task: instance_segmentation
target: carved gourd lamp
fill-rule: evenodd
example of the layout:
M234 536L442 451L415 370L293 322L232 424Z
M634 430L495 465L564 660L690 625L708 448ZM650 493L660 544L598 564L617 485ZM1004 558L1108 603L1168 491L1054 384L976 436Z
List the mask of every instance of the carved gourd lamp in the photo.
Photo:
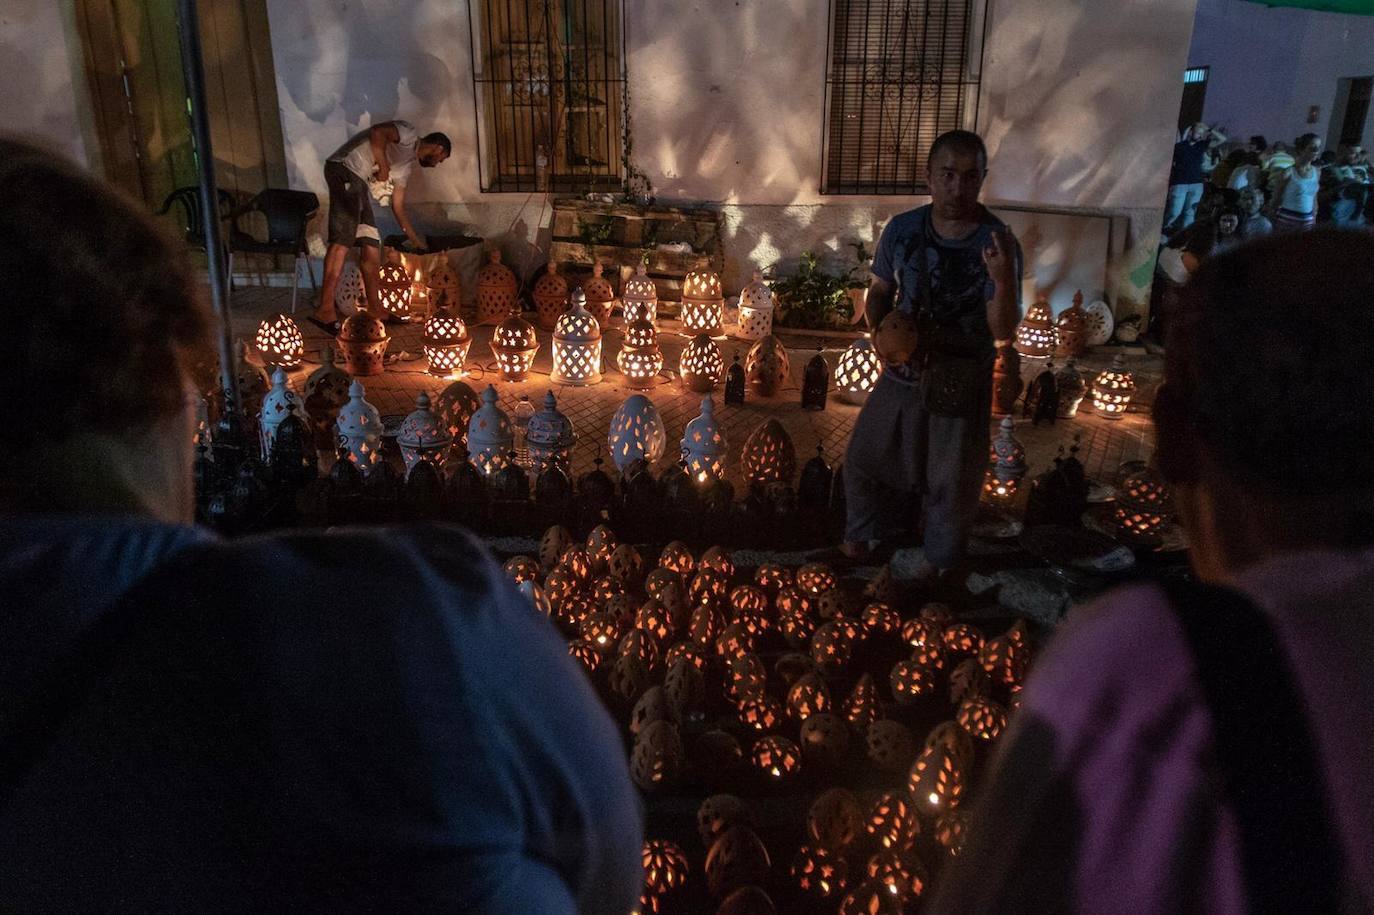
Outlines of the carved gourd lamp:
M572 309L557 320L553 341L553 367L550 378L554 383L581 386L593 385L601 381L601 356L602 342L600 324L587 310L585 296L579 288L572 293Z
M514 442L513 428L508 415L497 406L497 392L493 386L488 386L482 396L483 406L474 413L469 423L467 442L469 460L485 478L489 478L506 465Z
M762 396L773 396L790 380L790 360L785 347L777 337L770 334L755 342L748 351L745 362L745 375L750 388Z
M346 449L347 456L366 476L381 460L381 443L383 427L378 410L365 400L365 389L363 383L354 380L349 388L349 400L340 411L336 421L337 443L340 449Z
M478 324L496 324L504 319L517 308L518 282L513 272L501 262L500 249L493 248L488 255L488 262L477 271L477 288L476 319Z
M1132 373L1126 368L1124 357L1118 353L1114 358L1110 368L1097 376L1093 382L1091 394L1094 410L1106 419L1117 420L1124 418L1137 387Z
M835 387L842 399L851 404L862 405L882 376L882 363L874 349L868 333L856 340L841 354L834 373Z
M837 899L843 892L847 881L848 867L843 857L820 845L802 845L791 861L790 873L793 883L803 896L811 900L824 901Z
M666 444L666 431L659 412L652 402L644 395L636 394L626 399L611 418L608 437L608 446L612 462L622 473L634 463L641 460L648 464L656 463L662 455Z
M463 368L471 343L471 337L463 320L446 306L441 306L424 324L423 348L428 361L429 374L441 377L458 378L463 374Z
M687 472L691 479L699 485L717 482L723 478L727 443L723 432L714 418L714 406L711 396L702 398L700 415L687 424L681 444Z
M705 334L711 337L720 336L722 332L724 301L721 283L718 275L705 269L688 272L683 284L680 319L686 332L690 334Z
M336 340L337 349L343 354L346 369L351 376L369 376L384 372L384 357L390 338L382 321L365 312L360 311L344 319Z
M751 484L784 483L790 485L796 474L796 451L790 436L778 420L770 418L758 427L746 440L741 453L741 466L745 480Z
M603 266L599 261L593 264L591 277L583 282L582 288L586 301L586 308L596 319L601 327L607 326L610 320L615 300L615 294L611 285L603 275Z
M304 356L304 342L302 333L292 318L285 314L278 313L264 319L259 325L255 337L255 344L262 358L263 364L269 369L281 368L290 371L300 367Z
M679 371L683 381L688 389L700 393L710 393L717 385L724 367L723 358L719 347L710 335L703 332L696 335L681 353Z
M552 260L548 263L546 273L537 280L533 287L531 295L536 309L538 328L547 331L554 330L558 318L567 311L569 304L569 286L567 280L557 272L557 264Z
M1047 359L1052 356L1059 343L1058 333L1050 306L1045 300L1035 302L1029 309L1016 330L1015 347L1022 356L1031 359Z
M761 738L755 742L751 751L751 762L756 771L762 774L766 780L772 783L783 783L796 777L801 771L801 751L791 739L778 735L769 735Z
M642 262L637 265L634 275L624 283L622 294L622 317L627 326L636 321L647 321L657 328L657 313L658 297L655 283L647 274L645 264Z
M491 345L502 380L510 382L523 381L528 375L538 348L535 327L517 312L513 312L495 327Z
M763 281L762 272L755 269L752 274L752 281L741 290L739 300L738 337L748 340L760 340L770 335L772 330L775 305L775 297L770 287Z
M558 410L555 395L551 391L546 393L541 410L535 413L529 420L526 438L531 472L536 475L541 474L551 463L557 463L566 468L571 467L571 450L576 439L572 422L567 416Z
M381 265L378 271L378 300L388 319L400 322L410 321L413 293L413 280L403 263L394 262Z
M633 389L645 389L655 384L663 366L663 356L657 341L657 334L654 326L649 320L639 319L627 323L622 346L617 356L617 365L624 376L626 385Z
M1080 291L1075 292L1071 307L1061 312L1055 320L1058 336L1056 355L1067 357L1076 357L1082 355L1086 347L1086 313L1082 306L1084 294Z
M686 855L677 844L668 840L649 840L644 843L641 858L644 875L644 897L651 902L650 911L658 911L660 898L679 889L686 884L690 870Z

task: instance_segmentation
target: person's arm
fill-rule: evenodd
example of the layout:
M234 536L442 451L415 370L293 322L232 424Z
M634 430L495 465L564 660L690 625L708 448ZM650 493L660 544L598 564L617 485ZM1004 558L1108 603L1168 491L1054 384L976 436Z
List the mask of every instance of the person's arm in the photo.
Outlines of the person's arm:
M1214 128L1209 131L1208 140L1209 148L1214 149L1224 143L1229 139L1224 132Z
M987 320L994 339L1003 340L1013 337L1020 318L1017 296L1018 276L1019 270L1016 240L1009 229L999 229L992 233L991 246L983 251L983 258L994 287L993 294L987 303Z
M384 182L390 178L390 164L386 154L386 143L398 143L400 138L398 128L392 122L372 127L369 133L369 141L376 166L376 180Z
M873 276L868 289L864 315L868 326L870 330L876 330L881 321L892 311L895 303L896 285L892 283Z
M425 250L426 246L425 242L413 228L405 208L405 198L406 194L404 185L398 185L393 188L391 205L393 213L398 223L413 247L417 252Z
M1273 214L1278 210L1284 197L1286 186L1291 176L1291 169L1284 169L1279 174L1270 195L1270 199L1264 211Z

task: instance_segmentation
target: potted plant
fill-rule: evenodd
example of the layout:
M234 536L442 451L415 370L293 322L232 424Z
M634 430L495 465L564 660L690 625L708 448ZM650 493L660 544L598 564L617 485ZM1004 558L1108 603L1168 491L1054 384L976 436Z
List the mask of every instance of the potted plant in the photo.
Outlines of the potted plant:
M846 326L853 323L862 292L867 287L867 265L871 256L861 241L849 244L855 253L855 262L844 272L830 272L820 266L819 259L812 251L801 254L797 273L778 278L771 287L778 299L777 323L784 327L819 329Z

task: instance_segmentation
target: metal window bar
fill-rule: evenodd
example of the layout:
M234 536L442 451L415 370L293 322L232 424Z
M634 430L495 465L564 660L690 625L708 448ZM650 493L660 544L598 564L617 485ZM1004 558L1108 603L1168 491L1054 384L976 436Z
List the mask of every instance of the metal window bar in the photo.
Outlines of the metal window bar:
M626 76L622 0L469 0L471 52L481 188L490 192L525 192L537 190L537 161L541 148L546 156L550 191L614 190L621 186Z
M926 155L938 134L957 128L975 129L985 22L984 0L830 0L830 26L825 83L825 125L822 148L822 194L911 194L927 190Z

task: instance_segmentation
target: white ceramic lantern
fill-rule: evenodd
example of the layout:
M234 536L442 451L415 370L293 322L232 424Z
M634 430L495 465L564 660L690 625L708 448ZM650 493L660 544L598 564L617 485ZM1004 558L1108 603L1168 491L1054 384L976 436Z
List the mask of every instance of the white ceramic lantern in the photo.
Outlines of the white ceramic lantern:
M637 389L648 388L654 384L663 367L663 356L658 344L654 325L647 320L640 319L627 324L622 346L617 356L617 363L629 387Z
M416 399L416 409L405 418L397 435L397 439L408 474L420 460L427 460L438 466L442 463L443 455L452 443L453 437L440 421L438 415L430 409L432 403L427 393L421 392Z
M378 271L378 294L381 307L388 316L402 322L410 320L413 285L411 278L403 263L383 264Z
M462 319L444 306L434 313L424 324L423 348L428 361L429 374L441 377L461 377L471 342L471 337Z
M724 370L724 359L719 347L708 333L702 332L697 334L683 350L680 359L679 372L685 385L691 390L700 393L709 393L716 387Z
M984 482L984 498L993 504L1005 505L1015 500L1020 482L1027 472L1024 447L1014 435L1015 422L1008 415L1001 420L998 434L991 443L991 462Z
M686 277L682 288L681 321L686 331L692 334L706 333L710 336L719 336L722 332L724 302L721 283L718 275L705 269L689 273Z
M666 434L664 424L658 411L650 399L642 394L636 394L626 399L611 418L608 439L609 451L615 467L623 473L635 460L642 460L651 465L662 456L666 443Z
M303 336L297 324L287 315L280 313L268 317L261 322L256 332L255 343L265 365L270 368L279 367L291 370L300 367L304 354L304 343Z
M1123 356L1119 354L1113 360L1111 367L1097 376L1093 383L1091 395L1094 409L1106 419L1118 420L1124 417L1137 386L1131 372L1126 369Z
M862 405L882 376L883 366L867 334L849 346L841 355L836 367L834 376L836 389L844 400L852 404Z
M556 397L549 391L544 398L542 409L534 414L529 420L526 438L531 472L538 476L552 464L558 463L567 471L571 466L571 450L576 438L571 420L557 409Z
M497 367L504 381L520 381L526 378L534 360L538 346L535 327L518 313L513 313L495 327L491 346L497 361Z
M771 334L774 309L774 295L771 290L763 281L761 271L755 270L752 275L752 282L742 289L739 300L738 337L749 340L759 340Z
M586 301L582 289L577 289L572 293L572 310L560 317L556 326L553 342L553 367L550 379L555 383L584 386L601 382L601 355L602 343L600 325L586 309Z
M366 307L367 299L365 286L360 269L357 264L350 260L345 263L336 287L335 302L337 311L344 315L350 315Z
M623 319L627 326L636 321L647 321L656 328L658 297L655 282L647 276L645 265L641 262L637 267L634 275L624 283L622 294L622 309Z
M366 474L381 461L381 442L383 427L378 410L365 400L365 387L360 381L354 380L349 388L349 400L340 411L336 424L337 440L339 447L347 449L348 457Z
M700 415L687 424L681 443L683 459L687 462L687 472L693 480L700 484L717 481L723 477L726 452L726 440L714 417L714 405L711 397L707 396L702 399Z
M490 477L509 464L509 456L514 444L513 427L508 415L497 406L497 392L493 386L488 386L482 395L483 406L476 411L469 422L467 447L470 461L484 477Z
M293 408L300 419L308 424L308 416L301 396L288 386L286 372L278 366L272 374L272 387L264 398L259 419L259 432L261 453L264 461L270 459L272 448L275 443L279 426L290 414Z

